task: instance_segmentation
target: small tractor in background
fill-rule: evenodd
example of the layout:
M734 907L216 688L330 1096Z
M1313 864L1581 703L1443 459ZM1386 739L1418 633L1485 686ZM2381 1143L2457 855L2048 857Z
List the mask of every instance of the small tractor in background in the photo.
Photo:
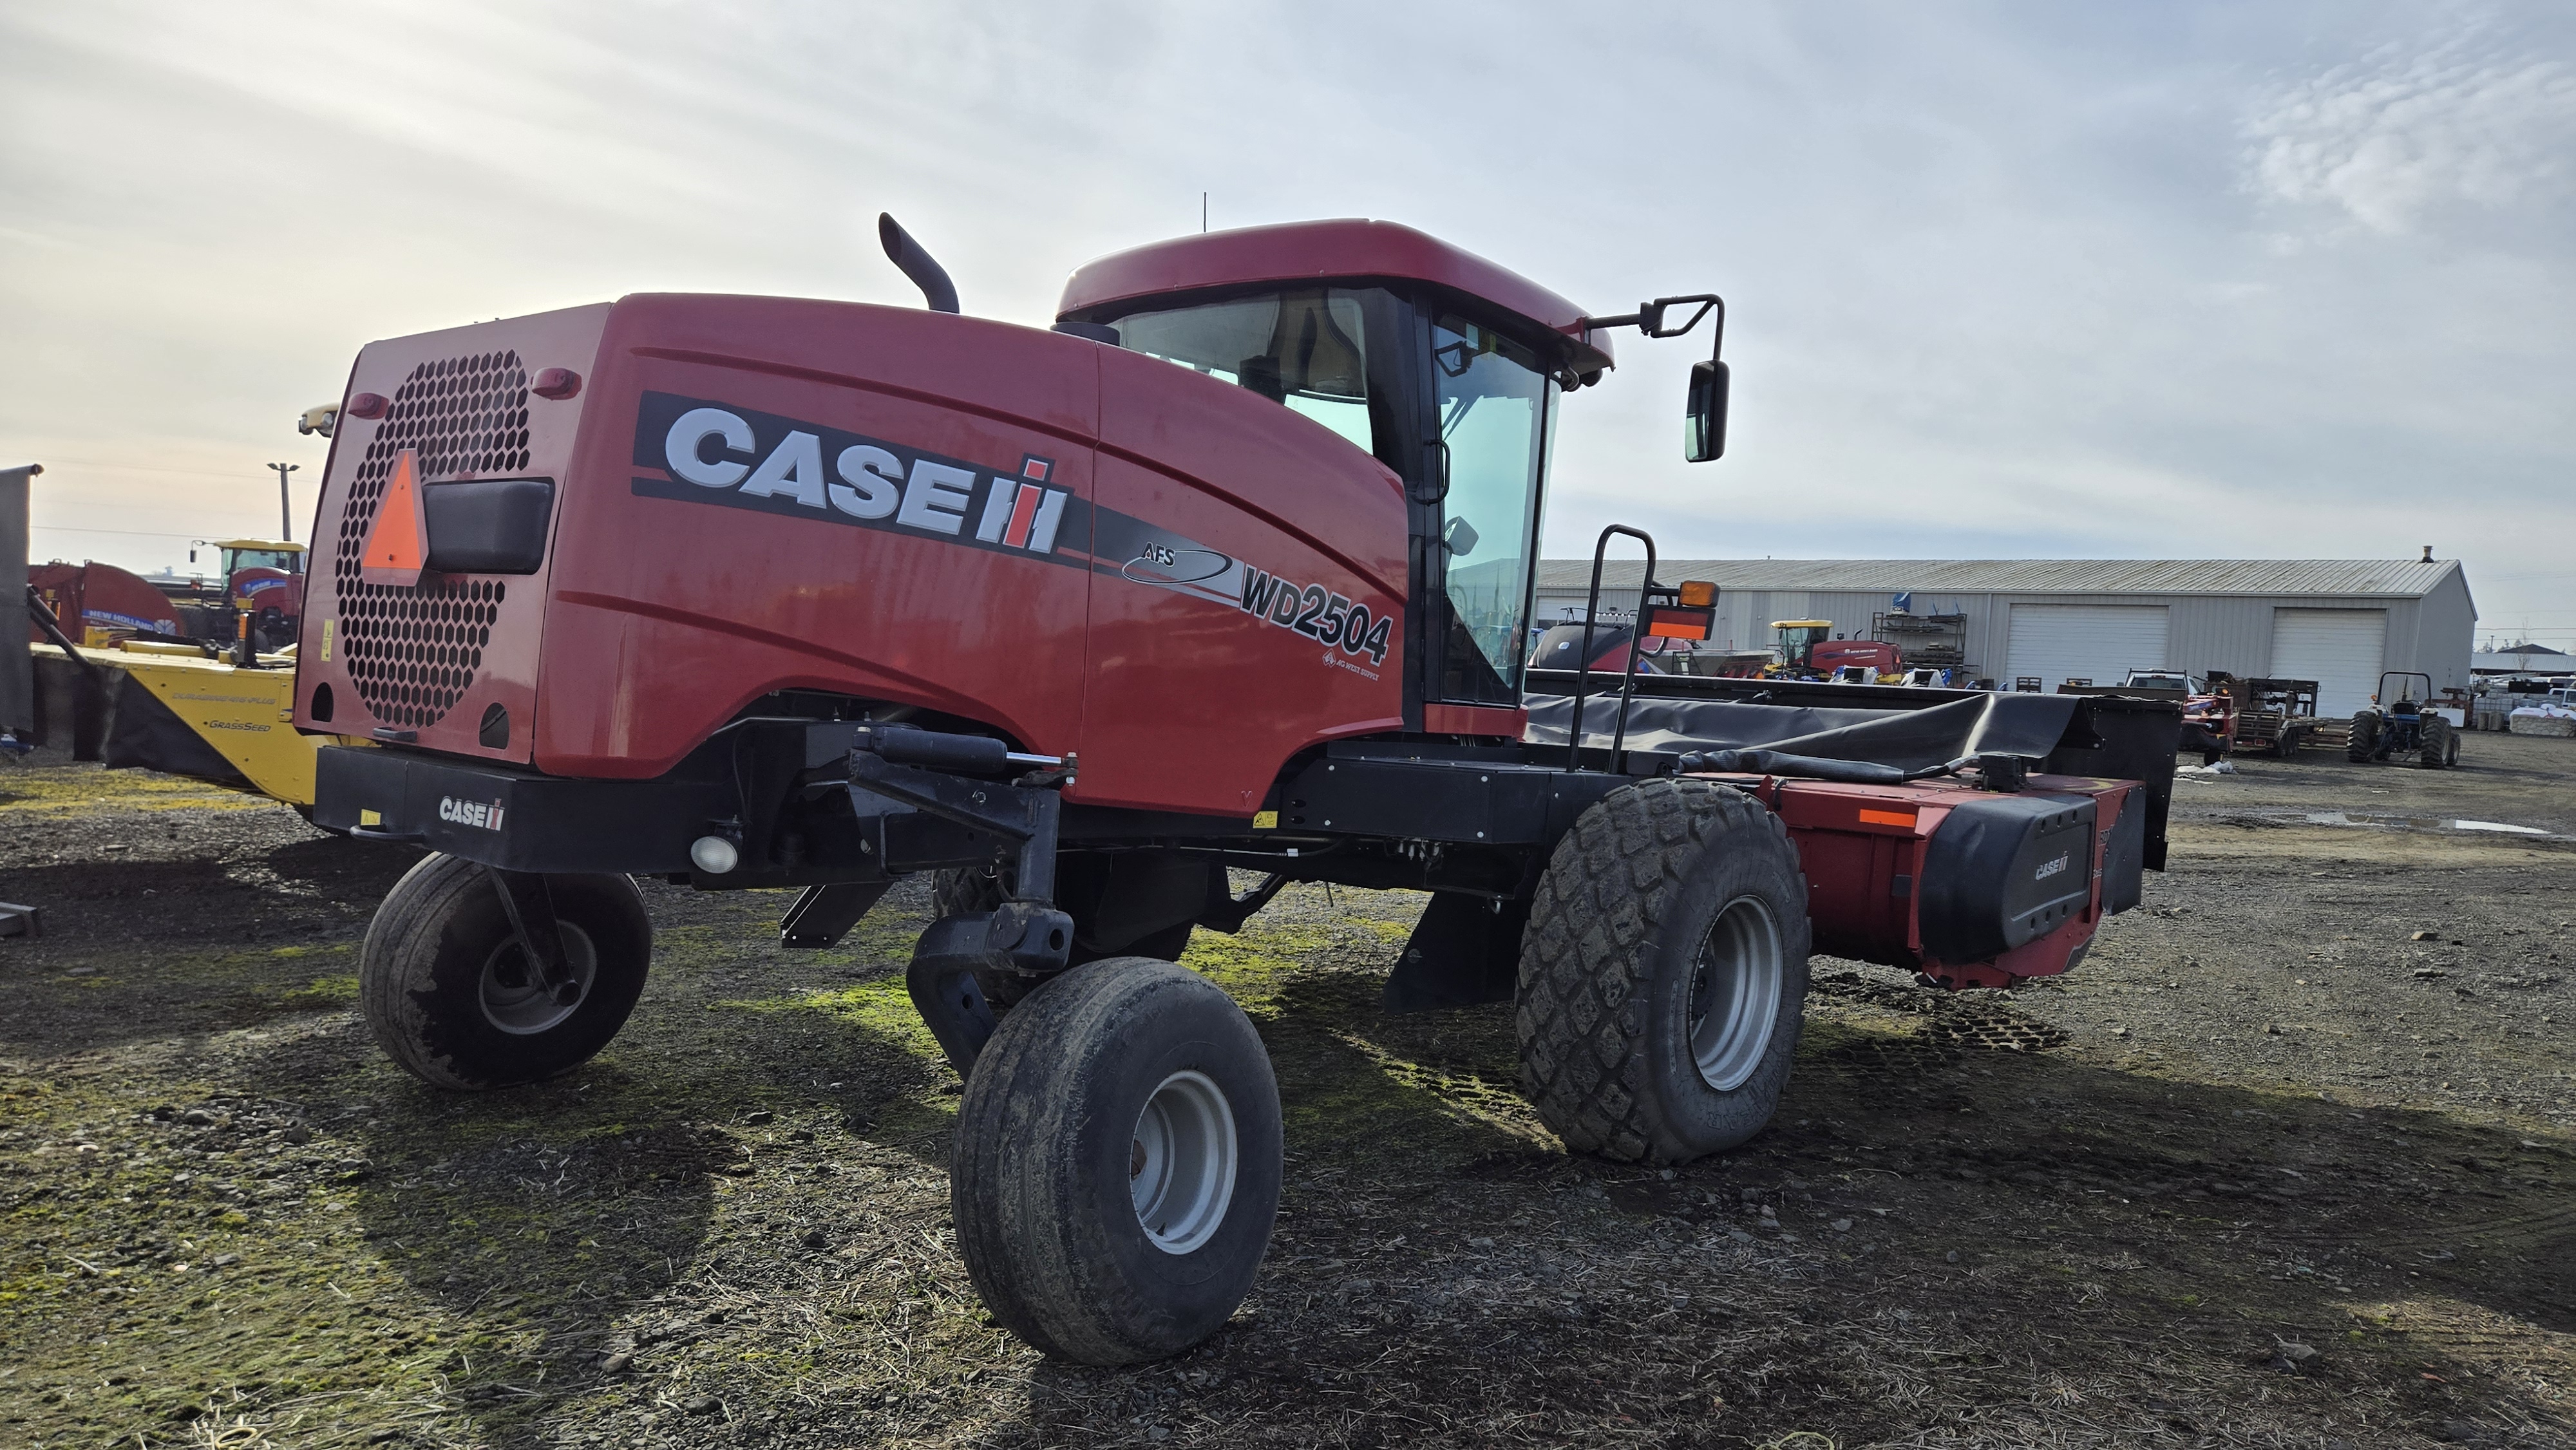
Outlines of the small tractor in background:
M1647 674L1593 625L1532 670L1531 589L1558 410L1605 379L1614 329L1672 338L1725 311L1706 293L1597 317L1514 273L1404 226L1344 219L1187 236L1098 259L1072 272L1051 328L962 316L948 275L888 217L880 236L931 310L773 297L657 294L368 344L351 369L327 468L295 685L296 724L377 742L320 752L318 823L427 850L378 909L359 964L363 1013L390 1058L442 1089L497 1090L570 1072L615 1037L642 994L654 936L635 874L710 891L795 888L780 947L832 947L904 877L929 877L939 915L913 946L911 1000L964 1081L950 1158L956 1246L994 1320L1050 1355L1108 1365L1172 1355L1218 1331L1250 1289L1270 1239L1284 1171L1280 1094L1260 1035L1225 991L1174 962L1199 928L1232 934L1292 881L1420 891L1429 898L1383 990L1387 1011L1511 1001L1528 1098L1570 1150L1674 1164L1740 1145L1771 1120L1795 1060L1811 952L1889 964L1940 987L1997 987L2066 971L2163 862L2176 715L2170 704ZM1584 621L1602 621L1600 576L1614 535L1644 547L1636 636L1704 643L1716 621L1714 584L1657 582L1653 540L1617 524L1601 534ZM1682 452L1697 463L1722 453L1728 373L1714 350L1691 371Z
M2410 755L2420 768L2439 769L2457 765L2459 746L2458 731L2435 707L2431 677L2419 672L2383 672L2371 705L2353 715L2346 750L2349 761L2388 763Z
M215 542L211 546L219 551L221 581L215 596L225 628L221 637L234 643L236 662L253 661L258 653L286 650L295 644L301 624L307 551L306 545L280 540L236 539Z

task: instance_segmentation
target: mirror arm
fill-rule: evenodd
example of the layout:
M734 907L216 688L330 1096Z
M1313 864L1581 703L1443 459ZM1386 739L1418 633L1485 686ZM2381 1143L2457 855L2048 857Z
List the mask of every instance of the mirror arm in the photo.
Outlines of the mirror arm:
M1582 318L1579 325L1584 334L1631 326L1638 327L1646 337L1665 338L1684 335L1693 330L1703 318L1714 312L1717 318L1716 331L1722 340L1725 312L1724 300L1716 294L1693 294L1656 299L1642 304L1634 313L1611 316ZM1686 304L1698 304L1688 318L1675 327L1666 325L1663 318L1669 309Z

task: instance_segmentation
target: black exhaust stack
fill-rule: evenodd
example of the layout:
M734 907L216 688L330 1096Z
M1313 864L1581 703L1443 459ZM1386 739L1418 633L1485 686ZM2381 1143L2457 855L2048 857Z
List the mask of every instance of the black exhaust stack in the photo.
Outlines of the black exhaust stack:
M924 294L926 305L930 310L954 314L960 312L958 296L949 275L888 213L881 213L879 223L880 238L887 256Z

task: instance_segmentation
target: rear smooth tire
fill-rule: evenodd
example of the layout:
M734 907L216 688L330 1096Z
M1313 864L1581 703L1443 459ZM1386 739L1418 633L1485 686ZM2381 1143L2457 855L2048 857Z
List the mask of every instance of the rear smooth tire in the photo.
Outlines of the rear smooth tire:
M373 918L361 952L361 1008L378 1043L395 1062L434 1087L482 1091L542 1080L587 1062L617 1034L641 994L651 956L651 927L634 882L622 875L552 875L547 878L568 958L583 992L568 1009L553 1002L536 983L510 925L496 883L482 866L458 857L433 853L400 878Z
M1806 885L1793 847L1778 819L1741 792L1696 781L1654 781L1614 791L1583 813L1557 847L1537 889L1522 950L1516 1020L1526 1087L1542 1118L1572 1148L1626 1161L1682 1163L1744 1142L1770 1121L1789 1076L1801 1025L1810 946Z
M1049 1355L1092 1365L1128 1364L1162 1358L1196 1345L1223 1326L1254 1283L1274 1222L1282 1175L1281 1111L1266 1051L1244 1013L1213 983L1168 962L1126 956L1079 966L1037 988L1004 1017L965 1087L952 1154L952 1212L965 1265L982 1299L1003 1327Z
M2457 749L2456 736L2448 718L2428 712L2422 717L2418 763L2420 767L2430 769L2446 768L2456 761Z

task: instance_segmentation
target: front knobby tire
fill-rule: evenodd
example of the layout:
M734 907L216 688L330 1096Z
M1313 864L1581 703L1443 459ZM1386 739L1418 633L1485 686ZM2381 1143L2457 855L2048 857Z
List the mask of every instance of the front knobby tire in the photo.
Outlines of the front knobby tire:
M547 882L581 994L569 1007L555 1003L539 986L513 933L495 882L482 866L461 858L433 853L403 875L375 914L362 947L360 978L362 1011L379 1045L396 1063L432 1086L455 1090L487 1090L538 1081L569 1070L597 1054L619 1031L641 994L651 955L651 926L634 883L623 875L549 875Z
M1741 1144L1770 1121L1788 1078L1801 1025L1810 947L1806 887L1794 848L1779 820L1743 793L1702 782L1660 780L1616 790L1583 813L1557 847L1537 888L1523 943L1516 1016L1526 1089L1543 1119L1570 1147L1624 1161L1680 1163Z
M1213 983L1168 962L1125 956L1074 968L1039 987L1004 1017L966 1084L952 1151L952 1214L969 1276L997 1322L1048 1355L1094 1366L1162 1359L1200 1342L1221 1328L1251 1288L1272 1231L1283 1170L1281 1116L1276 1085L1263 1045L1242 1011Z

